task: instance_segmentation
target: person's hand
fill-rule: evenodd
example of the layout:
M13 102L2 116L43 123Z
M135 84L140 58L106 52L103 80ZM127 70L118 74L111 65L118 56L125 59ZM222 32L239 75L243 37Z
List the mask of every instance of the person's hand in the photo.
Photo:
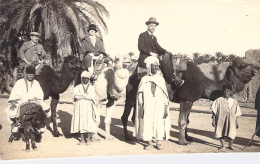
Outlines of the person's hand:
M16 105L15 104L11 104L10 110L14 110L16 107Z
M212 124L213 127L216 127L216 124L215 117L213 117Z
M150 55L156 57L160 56L159 55L155 53L151 52L150 51Z
M166 105L164 110L164 114L163 119L167 118L168 116L168 111L167 110L168 106Z
M94 53L89 53L88 55L92 57L94 56Z
M14 108L18 107L16 106L17 102L18 101L11 101L10 103L11 105L10 110L14 110Z
M101 53L98 57L99 60L103 59L104 55L102 54Z
M144 116L143 104L140 104L139 107L139 114L142 119Z
M168 116L168 112L166 110L164 113L163 119L166 119Z
M239 128L238 121L236 118L236 129L238 129Z
M140 110L140 116L143 120L144 116L144 110Z

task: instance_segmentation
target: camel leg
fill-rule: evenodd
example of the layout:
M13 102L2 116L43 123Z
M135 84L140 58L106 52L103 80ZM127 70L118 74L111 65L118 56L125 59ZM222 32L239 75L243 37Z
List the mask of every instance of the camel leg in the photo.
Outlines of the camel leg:
M124 111L122 116L121 119L123 125L124 133L124 137L126 141L131 141L132 139L128 133L127 125L129 116L131 112L133 106L130 104L132 103L126 100ZM132 121L134 122L134 115L133 113Z
M188 123L188 117L190 113L191 108L193 103L190 101L184 101L186 102L181 102L180 105L180 110L178 123L179 127L179 144L182 145L186 145L190 144L185 138L185 133Z
M34 151L37 151L37 147L35 141L35 134L31 134L31 141L32 147Z
M91 141L100 141L100 139L98 135L98 130L100 123L100 112L102 109L102 105L103 101L99 102L96 106L96 114L95 112L96 116L96 121L97 129L97 133L94 133L91 137Z
M30 142L29 139L30 141L30 136L31 134L29 133L32 133L27 130L29 129L25 129L24 133L26 145L26 152L29 152L30 150Z
M192 141L192 137L189 136L188 133L187 127L186 126L185 133L185 139L188 141ZM188 114L187 119L187 125L188 125L190 121L189 120L189 115L191 114Z
M59 95L54 95L52 96L51 105L51 119L53 123L53 135L54 137L58 137L61 136L61 135L58 130L57 125L57 113L56 109L57 111L57 106L59 99Z
M105 135L105 139L108 140L112 139L112 137L110 133L110 126L113 112L115 104L114 100L111 99L110 101L109 99L106 107L106 116L104 121L105 123L105 129L106 133Z

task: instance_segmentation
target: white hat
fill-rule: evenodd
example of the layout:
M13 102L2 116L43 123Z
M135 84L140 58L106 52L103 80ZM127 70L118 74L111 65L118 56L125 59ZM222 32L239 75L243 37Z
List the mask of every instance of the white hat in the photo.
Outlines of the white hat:
M90 78L92 74L90 73L92 72L87 71L83 71L81 74L81 78L86 77L86 78Z
M153 63L155 63L159 65L159 59L153 56L151 56L147 57L144 61L144 63L145 63L147 68Z

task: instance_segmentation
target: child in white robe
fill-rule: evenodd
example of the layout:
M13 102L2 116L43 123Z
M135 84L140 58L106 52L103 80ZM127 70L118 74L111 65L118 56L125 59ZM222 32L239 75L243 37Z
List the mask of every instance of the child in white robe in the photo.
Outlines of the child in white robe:
M223 97L216 99L213 103L211 107L211 109L213 112L212 118L213 118L212 126L215 127L215 138L220 139L221 145L222 146L218 149L224 152L225 148L224 146L226 138L229 142L229 146L228 148L233 151L233 142L236 136L236 130L238 127L238 119L237 121L238 116L241 116L241 111L238 103L236 99L231 98L232 88L233 87L229 84L225 84L223 88Z
M86 145L90 143L90 139L93 134L97 133L97 125L96 123L98 118L97 118L96 114L95 91L94 86L91 84L90 79L91 75L92 77L92 72L84 71L83 71L81 75L81 79L82 83L78 85L74 88L74 93L73 98L75 103L73 115L71 125L71 133L80 133L81 139L80 143L77 145L82 145L86 144ZM86 136L87 134L87 140L85 140Z

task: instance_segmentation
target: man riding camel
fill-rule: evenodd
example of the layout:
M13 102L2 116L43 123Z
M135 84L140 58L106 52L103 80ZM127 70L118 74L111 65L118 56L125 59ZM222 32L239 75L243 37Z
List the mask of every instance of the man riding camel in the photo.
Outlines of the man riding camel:
M103 57L107 57L107 55L105 52L104 46L103 42L101 38L97 36L97 29L96 25L92 24L90 24L88 28L88 30L89 36L83 38L81 48L81 52L86 59L88 67L93 67L94 64L97 64L103 60ZM91 60L96 60L96 63L92 63L94 62Z
M129 78L128 84L126 88L126 92L128 93L126 96L127 101L131 101L131 100L136 98L136 95L138 87L142 77L146 75L147 75L149 69L146 66L145 62L144 62L147 57L153 56L157 58L161 58L166 53L172 54L168 51L167 51L159 45L157 39L153 34L156 28L159 24L156 19L157 18L152 17L145 23L147 26L147 31L144 32L139 35L138 42L138 48L140 52L138 63L136 70L134 72ZM180 79L178 75L176 69L177 67L173 65L177 65L180 63L179 60L174 61L174 56L172 56L172 60L173 68L174 70L172 75L170 76L172 77L170 81L172 87L177 88L181 86L184 82L185 81ZM123 114L121 118L123 125L125 128L127 126L128 118L131 112L131 108L125 106L125 109ZM127 130L128 129L124 128L125 137L126 140L131 140L127 134ZM135 117L132 117L132 121L134 122ZM133 116L135 115L134 113Z
M138 75L138 79L142 76L146 74L146 66L144 62L145 59L149 56L153 56L159 58L157 57L164 55L165 53L169 53L171 52L167 51L159 45L159 44L156 37L153 34L156 28L159 24L159 22L157 22L156 18L152 17L146 22L147 27L147 31L142 33L139 35L138 44L138 48L140 52L139 58L138 61L137 71ZM177 87L181 86L184 82L183 80L178 79L176 75L174 75L172 81L176 86Z
M23 70L30 65L33 65L35 68L36 66L36 75L39 75L39 73L44 64L51 65L51 56L45 52L44 48L43 47L39 42L39 40L41 36L41 34L37 32L31 32L30 35L31 40L23 43L23 44L19 50L19 58L21 59L20 66L20 70Z

